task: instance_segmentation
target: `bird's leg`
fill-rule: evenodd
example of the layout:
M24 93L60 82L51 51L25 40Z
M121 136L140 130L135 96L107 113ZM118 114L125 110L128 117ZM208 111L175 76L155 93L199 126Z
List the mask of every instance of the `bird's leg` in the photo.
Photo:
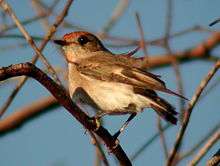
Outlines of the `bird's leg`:
M94 118L99 120L100 119L108 113L101 111L97 112L97 113L94 117Z
M118 137L122 132L123 132L128 125L131 120L138 114L136 113L132 113L126 121L122 126L113 136L116 141Z
M97 131L101 125L99 120L105 115L107 114L104 112L100 112L102 111L98 112L95 116L91 117L91 120L95 121L97 127L93 130L96 131Z

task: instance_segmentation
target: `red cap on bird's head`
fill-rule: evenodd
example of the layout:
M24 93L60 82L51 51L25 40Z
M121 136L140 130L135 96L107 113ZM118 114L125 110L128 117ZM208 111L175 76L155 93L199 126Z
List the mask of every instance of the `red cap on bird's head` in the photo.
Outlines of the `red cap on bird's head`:
M63 47L65 54L68 60L68 61L72 61L78 59L84 58L90 55L89 53L99 51L108 51L101 42L96 36L88 32L82 31L75 31L77 32L72 32L64 35L62 39L60 40L54 40L54 44L55 43Z
M94 36L94 35L88 32L84 31L78 31L74 32L68 33L63 36L63 40L66 40L77 39L81 36L89 36L87 35L92 36L90 35Z

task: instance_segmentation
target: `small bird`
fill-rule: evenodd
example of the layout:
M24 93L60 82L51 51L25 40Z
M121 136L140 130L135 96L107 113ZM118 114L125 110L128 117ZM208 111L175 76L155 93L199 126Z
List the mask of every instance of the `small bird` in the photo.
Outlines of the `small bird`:
M80 31L65 34L61 40L53 40L56 44L61 45L68 63L68 70L69 92L72 99L76 102L80 102L89 105L97 111L96 117L99 118L106 114L111 115L115 115L130 114L130 116L120 129L115 135L116 139L125 128L131 120L135 117L137 113L142 112L144 108L151 108L155 110L160 117L173 124L177 124L177 119L176 117L177 113L172 105L168 103L165 99L159 97L155 91L159 91L175 95L186 99L186 98L166 88L165 83L161 80L159 76L146 71L146 61L142 58L136 58L132 56L138 49L126 54L120 54L118 55L114 54L104 47L101 41L94 35L88 32Z

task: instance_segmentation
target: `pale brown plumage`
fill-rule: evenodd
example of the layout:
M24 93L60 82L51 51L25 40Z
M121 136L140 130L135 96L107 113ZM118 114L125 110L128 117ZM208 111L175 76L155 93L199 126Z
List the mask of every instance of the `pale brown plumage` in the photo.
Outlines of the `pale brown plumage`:
M69 83L71 96L77 95L76 89L80 88L85 91L93 101L100 111L109 114L120 114L138 112L142 111L144 108L149 107L153 108L161 117L176 125L177 119L175 116L177 114L171 104L157 95L155 91L160 91L172 94L184 98L184 97L166 88L165 83L159 78L160 76L147 72L143 67L146 63L143 59L131 57L131 54L126 54L114 55L104 47L98 38L87 32L74 32L64 36L63 40L56 40L55 43L62 45L66 55L67 60L69 63ZM83 98L87 98L84 93Z

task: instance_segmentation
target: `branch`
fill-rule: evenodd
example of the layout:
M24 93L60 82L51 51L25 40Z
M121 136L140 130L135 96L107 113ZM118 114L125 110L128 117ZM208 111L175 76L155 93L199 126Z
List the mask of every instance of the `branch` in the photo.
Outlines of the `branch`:
M46 13L41 13L41 15L35 16L27 19L23 21L21 21L21 23L23 26L34 22L38 20L48 16L50 13L48 13L44 12ZM12 25L8 25L8 26L1 29L0 33L1 35L7 31L17 28L16 24L10 24Z
M51 26L48 32L45 36L43 41L41 43L39 47L39 50L42 51L50 40L54 33L56 32L57 28L62 22L67 14L70 7L73 1L74 0L68 0L64 8L60 14L56 17L55 22ZM17 94L21 88L25 83L27 81L27 77L23 77L16 86L16 87L12 92L8 98L6 102L0 110L0 117L7 109L10 105ZM36 54L32 59L31 61L34 65L37 62L38 58L38 57Z
M90 135L92 139L92 145L93 143L95 147L96 145L96 149L97 157L99 160L100 161L102 161L103 162L105 166L109 166L109 164L104 152L101 146L99 141L96 137L93 132L89 132Z
M132 162L133 161L139 156L140 156L141 153L145 150L146 150L147 147L153 144L151 143L154 142L160 135L160 133L158 132L156 133L151 137L150 136L150 140L149 138L148 141L139 147L137 151L132 154L130 158L131 158ZM169 124L167 124L161 129L164 131L170 128L171 127L173 126Z
M211 58L210 56L210 52L217 46L220 44L220 32L214 32L210 37L201 43L194 47L185 51L175 52L171 54L156 55L148 56L148 66L146 67L153 69L153 68L157 68L167 66L173 63L173 61L178 61L179 63L183 63L195 60L203 59L207 59ZM12 36L10 35L4 35L0 37L14 37L23 38L23 37L19 35L13 34ZM43 39L40 37L35 35L36 39ZM136 42L135 46L136 45L141 41L136 41ZM109 39L114 38L108 36ZM158 40L154 42L159 42L159 40Z
M146 43L145 45L146 41L144 35L144 31L142 26L140 16L138 12L136 12L135 15L136 20L139 33L141 38L140 42L140 46L143 50L144 56L147 56L148 55L147 48Z
M55 98L51 96L48 96L32 103L29 105L25 106L25 107L15 111L15 112L7 117L6 117L0 121L0 136L2 136L5 134L6 134L12 130L16 129L22 126L28 121L41 115L54 108L55 107L59 106L59 104Z
M193 153L199 149L206 141L207 140L208 140L211 135L220 129L220 121L218 124L213 127L215 128L213 128L209 131L208 132L205 136L200 139L202 140L198 140L196 144L189 150L181 154L178 158L178 162L179 162L184 159L192 155L193 155Z
M169 55L173 56L173 52L170 46L170 42L169 44L170 39L173 22L173 17L174 5L174 1L172 0L167 0L166 17L165 31L165 35L164 46L166 50ZM184 96L183 83L183 81L180 70L179 63L175 58L172 62L172 66L175 74L177 87L177 92L182 95ZM185 103L185 100L181 98L179 98L180 113L179 118L180 116L180 122L182 123L183 112Z
M160 137L160 140L164 153L166 160L168 157L168 153L169 155L168 150L168 149L165 137L163 128L162 127L161 120L159 116L157 116L157 126Z
M172 62L176 60L182 62L182 63L185 62L197 59L205 58L209 58L210 53L216 46L220 44L220 34L219 32L215 32L207 39L203 42L199 44L193 48L185 51L173 53L171 55L173 56L170 56L170 54L160 55L153 55L153 58L149 57L149 68L155 68L164 66L172 64Z
M195 157L189 164L189 166L194 166L198 164L199 162L204 156L213 145L218 141L219 141L220 137L220 130L218 130L218 131L214 133L204 146L198 153Z
M47 60L43 54L42 55L41 51L36 45L34 41L30 35L28 33L21 23L12 9L8 3L3 0L2 0L0 4L2 8L12 19L17 26L20 31L23 35L29 44L35 52L36 53L38 57L40 57L42 61L45 65L47 67L48 71L50 71L52 75L59 84L61 84L61 83L55 71L51 65Z
M0 81L11 78L17 76L25 75L33 78L39 82L46 88L50 91L50 92L69 113L74 117L87 129L94 132L97 135L101 138L112 153L116 156L119 161L121 165L131 165L131 163L125 152L123 150L119 144L116 147L115 142L115 141L111 134L103 127L101 126L97 128L97 126L96 121L88 116L75 104L74 104L66 91L63 87L59 85L50 78L43 72L32 64L30 63L21 63L23 64L18 64L12 65L8 67L4 67L0 69Z
M194 95L188 105L188 108L186 109L183 121L183 123L178 134L177 135L173 150L172 151L169 157L166 165L169 166L171 166L176 155L179 149L184 135L190 119L190 116L194 107L198 100L205 87L206 87L208 83L212 78L220 67L220 60L216 62L213 68L209 71L207 75L201 82Z
M120 0L119 2L113 11L113 12L110 18L107 22L102 29L100 33L100 36L105 36L116 23L120 18L123 14L127 8L129 4L129 0Z
M220 162L220 149L211 157L213 158L209 159L206 165L207 166L218 166Z

